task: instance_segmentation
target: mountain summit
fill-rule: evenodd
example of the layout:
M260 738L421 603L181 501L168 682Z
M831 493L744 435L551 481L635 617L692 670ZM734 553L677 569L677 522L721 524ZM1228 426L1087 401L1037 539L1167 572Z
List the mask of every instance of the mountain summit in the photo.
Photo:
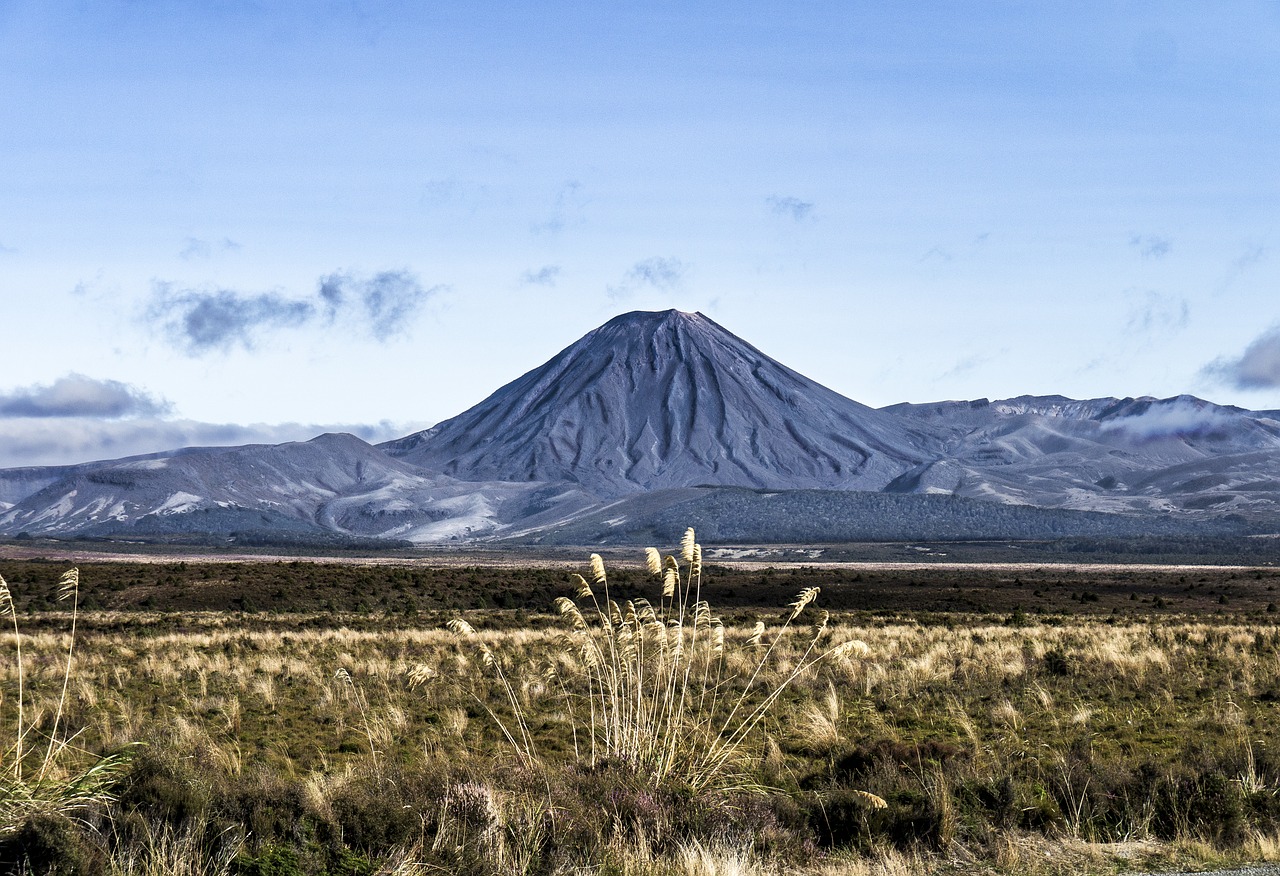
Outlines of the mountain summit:
M570 481L608 498L645 490L706 484L777 489L878 490L929 456L923 446L930 441L908 421L859 404L787 368L700 313L636 311L618 316L465 412L430 429L380 446L391 455L421 467L471 481Z

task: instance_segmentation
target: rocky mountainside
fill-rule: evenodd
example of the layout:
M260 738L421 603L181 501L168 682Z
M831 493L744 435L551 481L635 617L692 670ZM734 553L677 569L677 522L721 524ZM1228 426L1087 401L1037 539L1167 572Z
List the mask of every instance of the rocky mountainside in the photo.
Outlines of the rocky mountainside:
M1060 396L1022 397L1005 400L896 405L882 410L915 420L934 431L944 444L938 456L904 474L885 489L890 492L940 493L1042 507L1133 513L1204 512L1270 517L1280 512L1280 424L1270 412L1252 412L1191 397L1072 400Z
M169 453L69 468L63 476L25 497L0 514L0 533L90 537L203 533L212 537L322 536L327 534L424 542L483 535L509 520L537 521L540 513L558 517L596 504L593 498L562 488L536 483L476 485L419 469L390 457L360 439L347 434L326 434L306 442L226 448L191 448ZM10 477L11 490L21 479Z
M232 539L392 539L422 543L479 538L643 540L690 523L729 537L799 541L850 538L1005 538L1280 531L1280 422L1275 411L1248 411L1191 397L1074 400L1056 396L896 405L877 410L846 398L787 368L701 314L668 311L620 315L462 414L425 431L375 447L349 435L323 435L308 442L228 448L198 448L69 466L0 470L0 536L28 535Z
M878 490L936 454L936 438L910 421L854 402L783 366L705 316L674 311L630 313L615 318L469 410L430 429L380 446L392 457L466 480L566 481L578 484L605 499L645 490L697 485L792 489Z

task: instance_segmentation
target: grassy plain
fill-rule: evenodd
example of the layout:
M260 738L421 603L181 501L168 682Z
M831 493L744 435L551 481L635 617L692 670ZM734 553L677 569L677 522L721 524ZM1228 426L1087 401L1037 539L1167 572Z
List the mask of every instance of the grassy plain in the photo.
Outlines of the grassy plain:
M707 565L702 594L725 627L714 689L756 706L795 669L823 608L831 613L821 641L838 654L795 679L750 734L720 781L697 783L676 773L657 780L627 757L591 757L585 713L591 694L580 677L547 669L565 661L567 619L552 612L555 597L575 595L574 571L591 577L586 563L435 567L413 561L366 563L163 561L79 562L83 596L65 724L75 735L64 761L69 773L90 755L140 741L112 802L0 824L0 862L14 872L155 873L908 873L933 872L1074 873L1278 857L1280 827L1280 571L1264 567L921 566ZM65 558L0 560L22 629L28 721L40 731L52 729L71 617L56 597ZM635 556L608 566L612 598L659 602L661 586ZM0 636L0 734L14 722L17 673L12 630ZM815 604L783 632L799 590L822 588ZM503 735L524 722L533 758ZM445 629L457 617L477 630L473 640Z

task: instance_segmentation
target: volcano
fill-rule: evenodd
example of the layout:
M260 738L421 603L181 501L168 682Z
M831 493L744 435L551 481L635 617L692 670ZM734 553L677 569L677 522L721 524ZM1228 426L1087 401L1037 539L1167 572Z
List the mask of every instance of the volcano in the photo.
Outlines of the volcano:
M1069 399L1057 395L867 407L791 370L701 314L672 310L619 315L461 414L426 430L374 447L350 435L329 435L287 445L184 449L135 458L58 467L0 470L0 536L203 539L213 542L361 543L367 539L425 543L490 539L526 543L613 544L677 538L687 524L721 540L815 542L952 538L1013 539L1277 534L1280 523L1280 422L1275 413L1216 405L1194 397Z
M506 385L469 410L430 429L379 446L390 455L417 466L468 481L571 481L604 499L657 489L702 485L781 489L879 490L929 457L937 438L909 421L855 402L782 365L702 314L670 311L624 313L583 337L541 366Z

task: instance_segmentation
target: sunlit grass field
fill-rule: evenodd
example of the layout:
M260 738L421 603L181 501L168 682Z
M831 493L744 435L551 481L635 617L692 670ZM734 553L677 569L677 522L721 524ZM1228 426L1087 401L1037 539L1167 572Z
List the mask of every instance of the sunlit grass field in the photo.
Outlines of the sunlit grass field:
M1276 857L1280 820L1280 643L1269 569L1085 581L1051 570L1020 575L983 571L891 582L885 592L912 595L919 608L853 608L826 571L812 577L829 585L797 610L807 579L802 569L735 580L726 599L715 569L704 570L705 590L663 597L663 564L650 576L641 557L601 585L589 563L559 571L502 569L487 602L519 591L521 577L579 607L475 608L478 571L447 570L457 581L457 607L429 608L395 570L330 610L158 610L138 600L127 610L108 610L111 566L82 570L84 597L73 641L69 606L49 598L57 564L5 566L21 637L27 761L58 748L46 782L71 781L104 753L119 752L128 763L99 798L27 809L0 824L0 860L13 873L761 873L1084 872ZM14 768L19 669L13 626L0 635L0 728L7 750L0 771ZM657 737L657 747L607 746L606 714L632 721L618 738ZM289 564L277 564L261 599L287 599ZM150 584L153 606L185 596L177 582ZM757 714L710 773L705 756ZM947 608L957 589L971 600L987 592L988 611ZM676 551L674 560L689 587L693 565ZM413 605L373 608L390 594ZM1061 597L1038 607L1036 591ZM192 572L157 566L157 576Z

